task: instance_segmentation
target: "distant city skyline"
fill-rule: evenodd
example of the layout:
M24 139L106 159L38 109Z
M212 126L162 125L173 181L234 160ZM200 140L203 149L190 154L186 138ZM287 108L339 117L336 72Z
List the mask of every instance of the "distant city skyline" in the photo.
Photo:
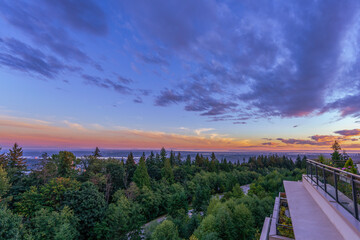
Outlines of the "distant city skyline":
M344 149L350 151L360 150L360 46L360 2L355 0L335 1L219 1L211 0L189 1L123 1L57 0L24 1L0 1L0 146L3 150L16 143L25 148L76 148L161 149L232 151L329 151L333 141L338 140Z

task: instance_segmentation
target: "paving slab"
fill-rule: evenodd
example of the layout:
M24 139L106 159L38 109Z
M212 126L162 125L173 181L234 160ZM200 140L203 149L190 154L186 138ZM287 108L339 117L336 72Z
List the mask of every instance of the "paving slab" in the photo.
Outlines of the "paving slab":
M284 181L284 185L291 218L294 230L295 238L297 240L319 240L323 239L330 240L340 240L344 239L322 210L304 187L302 182Z

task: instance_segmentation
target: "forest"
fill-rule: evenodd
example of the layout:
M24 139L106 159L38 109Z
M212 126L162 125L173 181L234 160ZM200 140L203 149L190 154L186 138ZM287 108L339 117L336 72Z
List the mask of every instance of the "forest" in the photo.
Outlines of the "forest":
M283 180L300 180L305 170L306 158L298 156L295 161L285 156L271 155L250 157L247 162L230 162L225 159L217 159L213 152L210 158L197 154L195 159L163 148L157 153L145 154L136 162L131 151L126 159L102 158L100 149L96 148L92 155L78 158L71 152L63 151L49 157L45 152L39 160L37 166L29 171L21 147L16 144L6 153L0 154L0 239L121 239L151 239L155 240L172 239L210 240L223 239L259 239L264 219L272 213L274 199L283 188ZM251 184L248 193L244 194L241 186Z

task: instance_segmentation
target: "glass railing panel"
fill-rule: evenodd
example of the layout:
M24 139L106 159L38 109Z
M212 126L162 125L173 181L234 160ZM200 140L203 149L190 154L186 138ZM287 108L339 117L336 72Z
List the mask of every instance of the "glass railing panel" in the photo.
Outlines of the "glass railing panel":
M354 214L354 210L353 197L352 190L351 179L345 174L340 172L337 185L338 185L338 199L339 203L351 213Z
M336 199L336 191L335 184L334 173L333 171L325 170L326 187L326 191L332 198Z

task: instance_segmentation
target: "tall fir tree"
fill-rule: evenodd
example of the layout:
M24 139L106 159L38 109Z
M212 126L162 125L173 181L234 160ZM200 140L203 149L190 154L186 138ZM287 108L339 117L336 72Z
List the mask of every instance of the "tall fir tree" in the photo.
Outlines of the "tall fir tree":
M134 173L136 169L136 165L134 159L133 153L131 152L130 152L127 159L125 164L126 172L126 178L125 181L127 186L132 180Z
M164 166L162 170L162 174L164 179L166 179L169 183L173 183L174 181L174 176L173 171L171 166L170 161L167 157L165 160Z
M191 166L191 157L188 153L186 160L186 164L187 166Z
M7 158L5 154L5 153L0 153L0 166L4 167L2 168L7 168L8 163ZM1 152L1 148L2 149L0 146L0 152Z
M12 149L9 149L9 152L7 158L8 158L8 162L9 168L14 169L15 169L19 172L25 171L26 169L26 160L23 156L23 151L21 147L16 143L15 143Z
M59 154L54 154L52 157L54 161L57 165L58 173L59 176L64 177L69 177L73 175L75 170L74 170L76 163L76 157L72 152L66 151L60 151Z
M100 149L97 147L96 147L94 152L93 155L95 158L101 157Z
M180 166L182 163L182 157L180 152L178 152L176 159L176 165Z
M171 166L174 166L175 164L175 155L172 149L170 152L170 157L169 158Z
M165 163L166 155L167 155L166 151L164 147L163 146L160 152L160 158L163 164Z
M145 154L144 152L141 158L140 157L139 163L134 173L133 180L140 189L144 186L150 186L150 178L147 169L145 161Z

